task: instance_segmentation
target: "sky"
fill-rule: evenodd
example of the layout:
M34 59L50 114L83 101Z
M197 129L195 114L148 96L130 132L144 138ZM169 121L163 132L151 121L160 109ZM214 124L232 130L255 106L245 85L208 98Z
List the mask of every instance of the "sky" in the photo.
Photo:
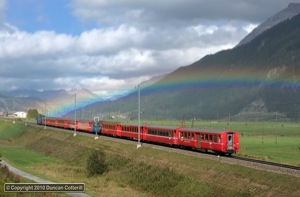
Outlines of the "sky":
M215 53L221 50L232 48L258 25L279 11L287 7L290 2L279 0L150 0L0 0L0 91L9 91L22 89L49 90L63 89L67 90L85 88L101 96L110 96L131 90L138 84L153 77L171 72L182 66L186 66L200 59L206 55ZM300 0L295 0L293 2L300 2Z

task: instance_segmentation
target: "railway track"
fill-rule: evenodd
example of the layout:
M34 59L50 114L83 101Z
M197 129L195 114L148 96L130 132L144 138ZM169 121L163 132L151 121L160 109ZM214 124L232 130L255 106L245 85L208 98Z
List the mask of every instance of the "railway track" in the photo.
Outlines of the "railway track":
M247 161L257 163L273 166L283 168L295 170L299 170L300 172L300 166L294 166L278 163L271 162L267 161L259 160L248 158L236 156L232 156L233 159L235 159L243 161Z
M162 145L153 144L147 143L143 143L142 146L170 152L173 152L186 155L191 156L208 159L226 163L239 165L260 170L275 172L277 173L291 175L291 176L300 177L300 166L294 166L283 164L266 161L253 159L244 157L236 156L231 156L231 157L215 155L216 154L203 153L196 150L186 149L181 149L173 147ZM122 143L131 144L136 145L137 141L101 135L99 139L104 139ZM60 128L50 127L48 126L46 127L55 130L57 130L69 133L74 133L74 131ZM96 137L97 135L89 133L81 132L76 131L77 134L89 137ZM31 123L26 124L39 127L45 127L42 125L38 125Z

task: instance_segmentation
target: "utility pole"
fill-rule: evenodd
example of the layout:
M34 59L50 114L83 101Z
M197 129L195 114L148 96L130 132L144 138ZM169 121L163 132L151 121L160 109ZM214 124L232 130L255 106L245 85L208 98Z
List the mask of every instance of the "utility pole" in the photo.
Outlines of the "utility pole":
M75 95L75 110L74 108L75 113L74 124L74 132L73 136L75 137L77 135L76 130L76 92Z
M46 96L45 98L45 124L44 129L46 129L46 127L47 117L46 119L47 115L46 104Z
M141 147L140 138L140 83L138 86L138 140L137 149Z
M14 113L14 97L13 100L13 124L15 124Z

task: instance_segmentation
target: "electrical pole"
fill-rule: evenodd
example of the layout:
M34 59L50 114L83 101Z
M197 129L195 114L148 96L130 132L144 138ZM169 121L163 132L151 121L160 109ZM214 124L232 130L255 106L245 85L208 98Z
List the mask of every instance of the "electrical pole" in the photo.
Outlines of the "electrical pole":
M76 130L76 92L75 94L75 110L74 108L75 113L74 126L74 135L73 133L74 137L77 135Z
M138 140L137 149L141 147L140 138L140 85L138 85Z
M47 117L46 111L47 113L46 106L46 96L45 98L45 124L44 129L46 129L46 125L47 119L46 117Z

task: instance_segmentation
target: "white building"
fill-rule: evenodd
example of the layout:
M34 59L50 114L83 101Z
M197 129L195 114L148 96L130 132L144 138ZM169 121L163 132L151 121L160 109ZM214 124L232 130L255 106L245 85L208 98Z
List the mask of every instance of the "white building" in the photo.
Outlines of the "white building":
M13 114L15 117L22 118L26 118L27 117L27 113L25 112L16 112Z

